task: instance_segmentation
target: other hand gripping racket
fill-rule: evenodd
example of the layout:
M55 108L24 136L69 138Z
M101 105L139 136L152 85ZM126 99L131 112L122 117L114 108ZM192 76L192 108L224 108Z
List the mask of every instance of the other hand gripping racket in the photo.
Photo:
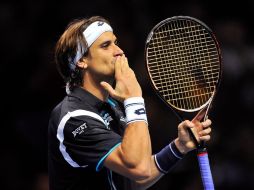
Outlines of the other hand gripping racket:
M174 110L177 115L181 120L188 119L187 116L191 117L192 121L206 119L212 101L218 88L221 71L221 55L218 43L213 33L209 27L199 20L188 16L177 16L163 20L152 29L147 38L145 50L145 56L148 73L150 77L152 86L158 95L168 106ZM210 168L207 150L203 142L199 142L193 133L190 129L190 133L194 140L197 146L197 153L203 185L205 190L210 190L214 189L213 181Z

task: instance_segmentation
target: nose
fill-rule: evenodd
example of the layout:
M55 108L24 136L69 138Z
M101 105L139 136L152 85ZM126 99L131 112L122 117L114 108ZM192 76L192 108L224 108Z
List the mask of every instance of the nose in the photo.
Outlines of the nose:
M115 51L114 56L121 56L125 53L123 51L119 46L115 45L115 49L114 53Z

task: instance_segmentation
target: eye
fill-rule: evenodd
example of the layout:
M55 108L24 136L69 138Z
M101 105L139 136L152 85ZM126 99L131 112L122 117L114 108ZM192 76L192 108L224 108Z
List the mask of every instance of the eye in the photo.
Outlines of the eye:
M108 42L105 42L101 44L101 48L105 48L104 49L108 48L108 47L110 44L110 42L106 41Z
M119 43L116 39L114 43L114 44L118 46L119 46Z

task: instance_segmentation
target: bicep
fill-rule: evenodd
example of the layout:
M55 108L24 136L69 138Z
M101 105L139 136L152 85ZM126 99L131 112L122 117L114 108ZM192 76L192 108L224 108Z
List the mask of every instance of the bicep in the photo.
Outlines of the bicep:
M140 173L133 168L131 168L127 167L125 163L122 161L121 156L121 148L120 146L117 148L105 159L104 166L115 172L116 172L132 180L132 182L131 186L136 188L133 189L141 190L146 189L150 187L158 181L164 174L159 171L156 165L154 160L154 156L151 156L151 160L150 158L151 164L151 176L147 177L149 178L142 179L142 177L140 177Z
M161 174L155 164L153 156L152 156L150 160L151 164L149 164L151 167L152 171L152 175L148 178L144 177L144 173L136 167L133 167L127 164L126 163L123 158L124 157L123 153L121 149L121 143L117 148L108 155L104 162L104 166L113 171L117 173L135 181L141 181L145 179L149 179L150 177L155 178L155 177L160 175Z
M124 161L123 156L124 156L121 149L121 143L117 148L108 155L104 162L104 166L113 171L123 176L127 177L131 179L138 177L138 172L136 168L133 168L127 165Z

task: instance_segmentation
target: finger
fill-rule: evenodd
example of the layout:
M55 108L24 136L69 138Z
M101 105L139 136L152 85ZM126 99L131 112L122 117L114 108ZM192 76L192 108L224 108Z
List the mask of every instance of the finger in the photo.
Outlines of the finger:
M118 56L116 57L115 66L115 76L121 76L122 72L120 71L122 71L121 68L121 62L120 58L122 57Z
M111 85L106 82L103 81L100 83L103 88L110 94L110 96L114 98L116 96L116 92L115 91L112 87Z
M190 128L194 128L195 126L196 125L192 122L188 120L186 120L184 121L179 125L185 129Z
M128 71L129 67L127 57L126 59L125 55L123 55L120 57L121 63L121 70L123 74L125 72Z
M205 120L205 121L201 123L203 127L203 128L207 128L211 126L212 123L210 119L209 119Z
M124 73L125 72L124 59L124 55L123 55L118 59L120 60L121 72Z
M205 142L209 141L211 137L209 136L211 135L206 135L198 138L202 141L206 141Z
M199 132L200 137L203 136L210 134L212 130L211 128L207 128Z
M124 54L123 58L124 62L124 66L127 70L129 68L128 59Z

